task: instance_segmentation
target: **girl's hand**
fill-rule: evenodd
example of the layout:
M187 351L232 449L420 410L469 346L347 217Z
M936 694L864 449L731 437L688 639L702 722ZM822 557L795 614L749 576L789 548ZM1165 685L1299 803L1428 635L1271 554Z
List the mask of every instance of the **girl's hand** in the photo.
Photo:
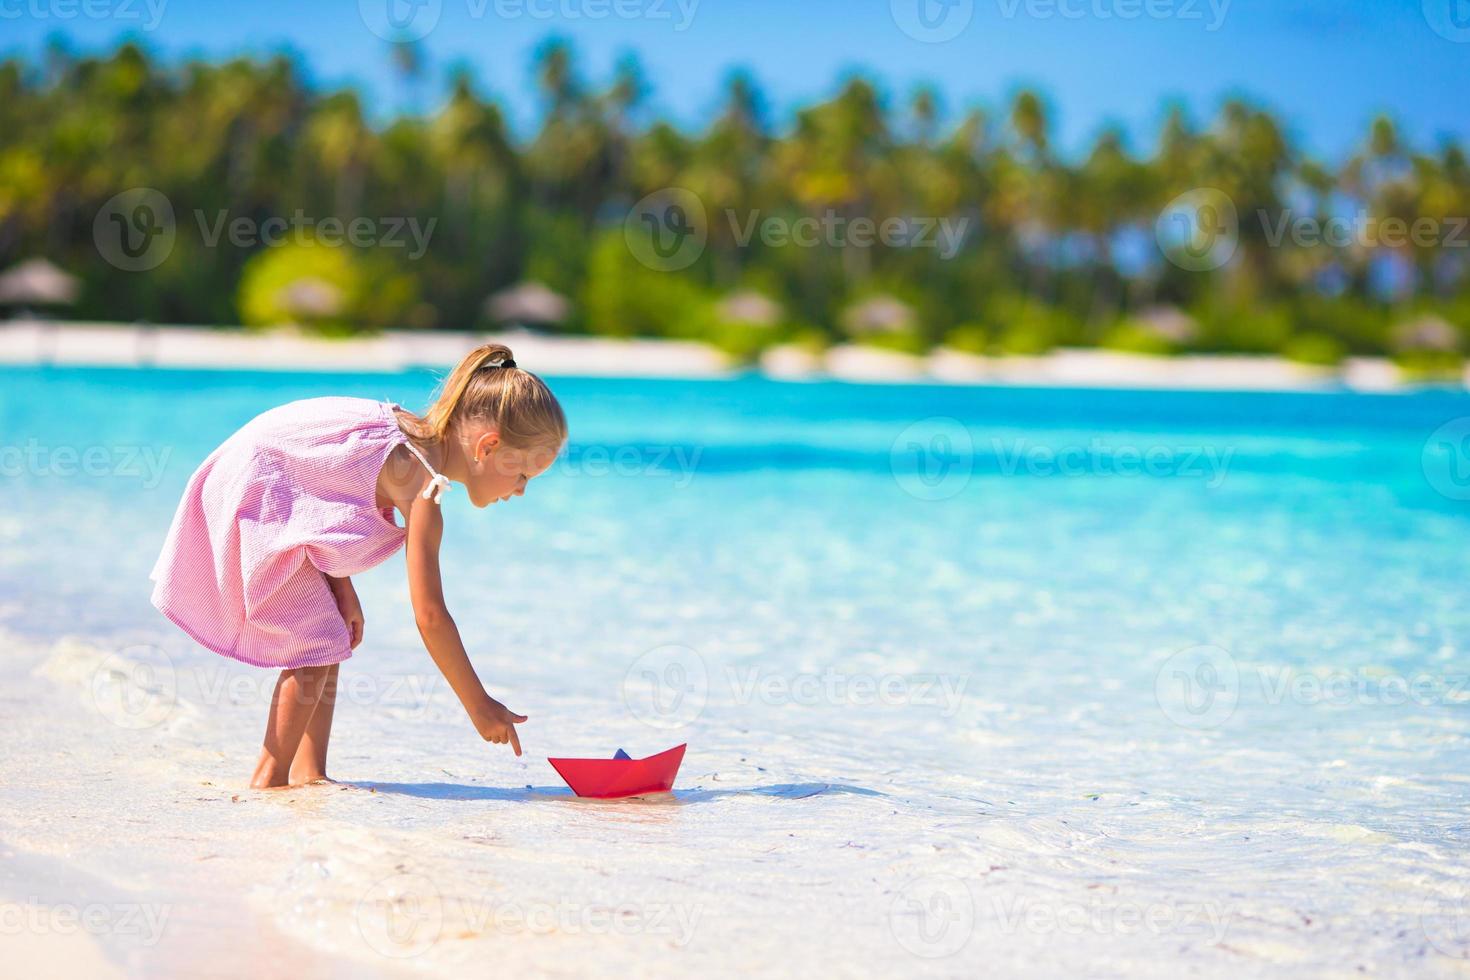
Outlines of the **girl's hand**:
M362 607L354 587L348 578L336 579L328 577L328 580L338 607L350 634L350 647L355 650L363 640L365 622Z
M516 755L520 756L522 752L515 725L527 721L527 716L516 714L494 699L486 697L484 704L470 715L477 730L484 740L498 744L510 743Z

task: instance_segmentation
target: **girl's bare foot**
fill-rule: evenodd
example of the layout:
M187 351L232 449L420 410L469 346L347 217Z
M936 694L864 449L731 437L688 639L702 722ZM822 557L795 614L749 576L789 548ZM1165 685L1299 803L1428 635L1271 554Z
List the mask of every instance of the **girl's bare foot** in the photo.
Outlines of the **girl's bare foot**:
M337 782L323 773L297 775L294 771L289 778L289 785L294 787L300 786L333 784Z

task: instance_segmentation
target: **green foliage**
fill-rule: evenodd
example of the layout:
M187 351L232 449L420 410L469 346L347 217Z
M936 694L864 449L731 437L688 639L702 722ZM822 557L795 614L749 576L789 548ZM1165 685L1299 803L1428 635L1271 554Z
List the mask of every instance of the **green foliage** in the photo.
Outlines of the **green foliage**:
M712 315L707 332L703 336L695 338L704 340L727 354L738 363L753 363L762 351L779 343L786 337L788 330L781 325L764 325L728 322Z
M1443 351L1410 351L1397 354L1394 360L1407 377L1420 381L1432 381L1449 382L1458 381L1463 377L1465 363L1462 355L1457 352Z
M531 79L546 110L536 131L515 140L502 110L465 71L407 101L435 109L376 123L355 92L313 89L306 68L287 58L168 62L129 42L94 57L49 50L45 64L0 60L0 268L42 254L84 279L78 318L262 325L301 320L321 331L484 325L484 298L521 280L536 279L574 302L565 329L603 335L701 338L745 360L774 343L825 345L847 335L844 314L860 299L887 294L914 310L914 327L862 341L919 353L938 341L971 353L1039 354L1058 346L1092 344L1163 355L1178 350L1277 352L1314 364L1390 350L1394 328L1408 315L1442 317L1470 338L1470 269L1450 244L1400 248L1270 239L1262 229L1333 209L1445 224L1470 212L1470 172L1462 146L1413 147L1389 120L1376 120L1347 160L1312 162L1290 140L1291 129L1261 107L1234 99L1205 127L1170 116L1157 140L1107 129L1075 159L1058 157L1051 125L1057 112L1042 93L1022 91L1008 105L947 123L927 95L900 106L872 78L849 78L830 99L799 108L789 130L772 131L754 80L737 75L707 127L685 131L641 111L648 89L637 62L625 61L602 83L583 77L573 48L556 41L538 48ZM433 230L421 251L374 243L327 249L303 243L238 245L202 241L197 216L288 220L298 212L316 221L368 219L379 236L406 220ZM101 261L92 221L122 189L155 187L173 204L177 239L167 261L143 274ZM708 239L696 262L673 273L643 267L628 250L622 228L635 202L675 187L694 195ZM1175 264L1154 245L1155 225L1191 187L1222 193L1240 217L1238 239ZM759 327L721 321L714 298L753 288L780 305L784 323ZM303 277L329 284L342 301L330 315L300 315L282 301L287 286ZM1140 320L1155 306L1174 306L1200 325L1197 335L1175 343ZM406 82L430 85L416 47L394 46L394 69ZM1453 372L1453 357L1406 356L1411 371ZM1214 239L1211 228L1176 228L1178 240ZM1142 235L1144 244L1125 264L1119 240Z
M1146 323L1130 319L1121 322L1103 336L1102 346L1116 350L1131 353L1160 356L1174 353L1178 349L1177 345L1150 328Z
M1231 304L1207 307L1201 318L1202 349L1222 352L1256 354L1280 352L1292 333L1292 322L1288 310L1280 306L1271 307Z
M712 300L706 292L681 273L654 270L640 263L628 248L620 228L599 234L592 248L583 297L588 322L593 332L616 337L634 336L696 338L706 336L713 321Z
M990 317L996 338L994 352L1007 355L1032 356L1043 354L1069 339L1079 328L1078 322L1060 309L1041 302L1013 296L1005 298L995 303Z
M967 322L954 327L945 336L943 345L961 352L979 355L984 355L990 353L990 333L982 323Z
M1318 333L1298 334L1290 339L1283 345L1282 353L1286 358L1304 364L1327 367L1336 366L1344 359L1346 352L1341 342L1329 335Z
M891 332L874 334L863 337L861 341L864 345L913 355L926 354L931 346L914 330L903 330Z

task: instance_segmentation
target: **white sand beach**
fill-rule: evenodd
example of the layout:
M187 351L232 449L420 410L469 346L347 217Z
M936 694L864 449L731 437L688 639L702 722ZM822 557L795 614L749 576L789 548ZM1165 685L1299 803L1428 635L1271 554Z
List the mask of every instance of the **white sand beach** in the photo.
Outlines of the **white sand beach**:
M741 369L715 347L692 341L559 336L533 332L391 331L361 338L327 339L289 330L261 331L222 328L28 320L0 322L0 364L27 364L368 372L451 367L466 350L492 339L512 345L523 364L547 376L655 378L716 378L732 376ZM1042 356L982 357L940 347L925 358L867 345L844 344L819 352L790 345L774 347L763 354L758 368L769 377L785 380L835 379L866 383L936 383L1051 387L1255 391L1350 390L1385 393L1419 387L1386 358L1350 358L1336 369L1310 366L1271 356L1188 355L1156 357L1098 349L1061 349Z

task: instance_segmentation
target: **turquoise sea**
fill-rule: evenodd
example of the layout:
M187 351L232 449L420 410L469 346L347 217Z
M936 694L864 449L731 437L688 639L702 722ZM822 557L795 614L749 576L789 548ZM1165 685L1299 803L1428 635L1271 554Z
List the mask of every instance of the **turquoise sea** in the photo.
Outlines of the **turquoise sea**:
M221 951L244 944L307 975L421 972L493 962L497 971L576 976L592 973L1006 976L1068 971L1093 976L1461 976L1470 966L1470 397L1462 392L1245 394L721 381L550 379L571 420L571 445L525 497L478 512L451 493L443 560L448 600L489 691L525 715L523 759L480 742L417 640L398 558L360 578L368 639L344 668L330 770L342 784L267 795L246 790L274 677L201 651L150 608L148 574L185 481L210 449L259 411L298 398L344 393L424 406L435 376L0 367L0 724L0 898L43 910L22 928L54 932L57 905L102 903L91 938L127 974L168 966L234 976ZM647 755L684 741L690 747L673 795L610 804L574 800L546 762L547 755Z

